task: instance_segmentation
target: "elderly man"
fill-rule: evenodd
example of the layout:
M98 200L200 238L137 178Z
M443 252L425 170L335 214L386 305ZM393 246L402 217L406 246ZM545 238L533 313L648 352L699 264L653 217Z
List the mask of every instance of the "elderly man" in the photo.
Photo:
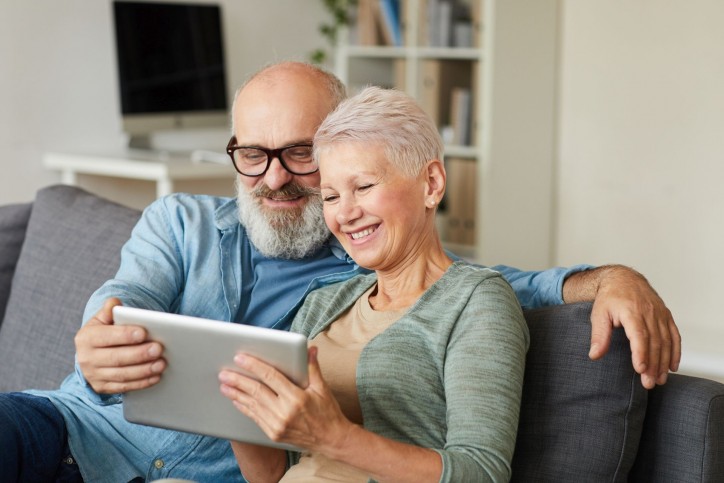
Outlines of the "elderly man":
M11 481L79 481L141 481L172 477L209 481L243 481L228 441L126 423L121 410L122 393L147 387L158 382L165 367L160 344L145 341L142 328L113 325L111 308L118 304L268 327L286 328L307 292L315 288L349 278L360 271L326 229L322 215L317 168L300 168L294 158L304 156L321 121L344 97L344 88L334 76L307 64L289 62L271 66L254 75L237 93L233 110L233 136L228 147L229 154L249 149L267 161L251 171L237 164L238 199L175 194L153 203L145 212L123 250L119 273L93 294L86 308L83 325L76 337L77 367L57 391L0 394L0 473ZM497 267L512 284L524 308L594 299L591 358L604 355L613 326L623 326L631 341L634 365L646 387L665 382L668 369L676 370L680 356L680 337L669 311L645 279L632 270L618 266L596 268L578 267L525 273L506 267Z

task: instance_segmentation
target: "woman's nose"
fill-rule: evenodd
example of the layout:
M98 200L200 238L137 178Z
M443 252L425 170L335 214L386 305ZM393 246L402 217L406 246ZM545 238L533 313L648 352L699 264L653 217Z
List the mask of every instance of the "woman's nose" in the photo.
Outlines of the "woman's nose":
M359 206L353 198L342 197L340 200L339 209L337 213L337 222L341 225L347 224L353 221L361 216L361 210Z

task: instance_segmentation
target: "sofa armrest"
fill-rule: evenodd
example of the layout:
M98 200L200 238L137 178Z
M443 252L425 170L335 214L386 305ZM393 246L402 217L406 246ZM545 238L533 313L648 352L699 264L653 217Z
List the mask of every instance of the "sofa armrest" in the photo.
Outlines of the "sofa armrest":
M657 387L649 392L648 407L638 454L631 476L633 481L668 482L677 481L724 482L724 384L701 378L674 374L670 374L667 384Z
M24 240L32 205L31 203L0 206L0 326L2 324L16 266Z

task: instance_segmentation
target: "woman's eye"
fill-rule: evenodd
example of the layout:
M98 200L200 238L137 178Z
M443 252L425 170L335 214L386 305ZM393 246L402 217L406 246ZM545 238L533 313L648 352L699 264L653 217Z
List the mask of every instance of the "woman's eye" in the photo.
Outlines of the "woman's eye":
M335 201L338 197L337 195L328 195L323 197L323 202L331 202Z
M358 188L361 191L365 191L373 187L375 185L369 184L367 185L363 185Z

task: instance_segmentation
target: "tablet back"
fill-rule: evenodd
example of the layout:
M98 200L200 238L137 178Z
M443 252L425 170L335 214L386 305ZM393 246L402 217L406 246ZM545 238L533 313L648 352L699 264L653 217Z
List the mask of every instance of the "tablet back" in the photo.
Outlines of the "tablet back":
M148 332L148 339L158 341L164 346L163 356L168 363L159 383L149 388L124 394L123 409L125 418L132 422L222 438L297 450L293 446L272 442L255 423L236 409L230 401L220 393L218 375L222 367L241 372L233 362L234 355L240 351L259 358L274 366L300 387L307 386L307 340L303 335L290 332L120 306L113 308L115 324L144 326Z

